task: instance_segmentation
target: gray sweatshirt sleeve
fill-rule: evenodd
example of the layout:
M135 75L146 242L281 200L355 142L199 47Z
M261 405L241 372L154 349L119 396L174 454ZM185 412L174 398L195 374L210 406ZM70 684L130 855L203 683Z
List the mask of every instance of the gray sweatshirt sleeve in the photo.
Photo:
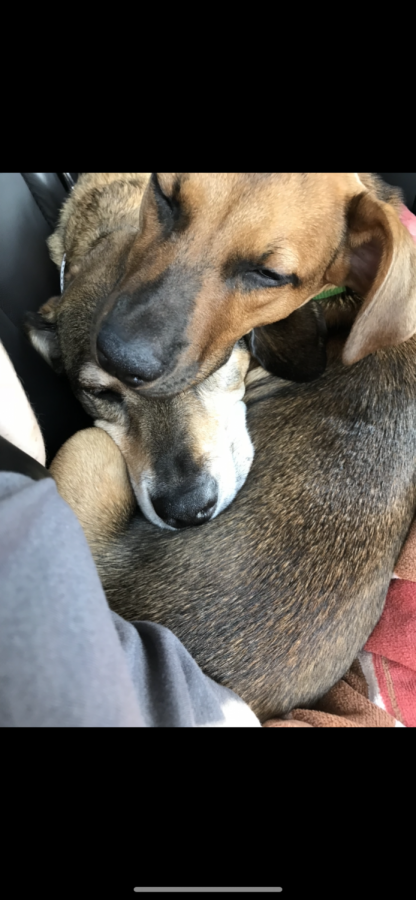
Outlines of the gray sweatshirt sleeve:
M147 622L128 623L109 609L85 536L74 514L58 494L54 481L50 478L34 481L25 475L0 471L0 726L89 727L129 727L260 726L259 721L247 705L231 691L217 684L204 674L177 638L167 628Z

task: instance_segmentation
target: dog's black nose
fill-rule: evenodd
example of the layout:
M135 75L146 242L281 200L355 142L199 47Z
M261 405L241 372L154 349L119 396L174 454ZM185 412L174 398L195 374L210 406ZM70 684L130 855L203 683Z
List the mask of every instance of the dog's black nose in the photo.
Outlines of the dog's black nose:
M204 524L211 518L218 500L218 484L212 476L200 475L188 489L182 485L169 492L151 498L155 513L167 524L176 529Z
M103 369L123 382L134 387L139 386L144 383L153 382L161 376L164 370L164 365L153 353L149 342L141 341L139 336L129 340L120 334L111 321L107 320L102 326L97 339L97 356L99 364Z

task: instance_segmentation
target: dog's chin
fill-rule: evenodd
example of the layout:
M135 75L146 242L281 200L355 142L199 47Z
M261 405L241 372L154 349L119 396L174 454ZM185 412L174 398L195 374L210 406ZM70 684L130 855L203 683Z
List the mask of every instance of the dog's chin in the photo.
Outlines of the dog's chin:
M134 482L130 475L133 488L139 508L145 518L152 524L159 528L171 531L175 531L179 530L169 525L162 519L158 516L153 506L150 495L149 483L145 477L144 477Z

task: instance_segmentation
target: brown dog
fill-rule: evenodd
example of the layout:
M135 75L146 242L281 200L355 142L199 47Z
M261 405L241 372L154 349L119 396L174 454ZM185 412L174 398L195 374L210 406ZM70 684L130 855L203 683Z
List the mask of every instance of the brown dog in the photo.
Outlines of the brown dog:
M269 174L167 174L153 175L109 173L82 175L63 210L59 227L49 243L53 258L59 267L66 253L65 291L62 300L44 311L49 331L37 345L50 361L62 356L64 368L73 376L73 359L53 343L53 327L61 332L60 319L72 317L73 336L80 335L84 363L97 366L144 396L172 395L204 379L226 361L236 341L254 328L282 320L329 286L348 285L366 299L344 350L344 362L351 364L378 348L403 342L416 331L416 306L415 251L411 239L396 213L397 195L370 174L273 173ZM86 307L90 343L85 347ZM76 320L82 302L81 323Z
M262 720L315 700L343 675L380 617L393 568L415 511L416 346L414 338L396 349L382 350L347 369L339 360L358 345L367 350L399 341L414 329L411 275L415 268L416 251L394 208L370 193L354 202L362 210L372 207L374 219L367 222L366 240L354 251L355 231L347 236L356 268L369 288L364 303L355 294L327 301L321 308L329 331L327 371L319 381L301 385L288 384L254 370L247 378L248 421L256 452L252 473L231 508L202 529L187 529L181 533L159 531L134 513L134 499L121 454L107 435L97 429L78 434L59 453L52 468L63 496L73 505L87 533L111 606L128 618L148 618L170 627L209 675L237 691L253 708ZM89 254L61 300L46 310L32 331L33 339L66 370L79 393L79 374L92 364L98 385L118 391L124 403L128 392L137 397L136 388L105 372L87 356L94 348L96 315L105 287L123 277L124 235L115 233ZM305 345L311 345L311 359L321 352L317 312L309 304L286 322L255 334L258 354L302 368ZM360 239L363 235L353 202L350 208Z
M415 449L416 415L416 338L396 349L381 351L346 369L339 360L347 332L361 302L355 296L325 301L329 334L327 371L319 380L303 385L281 381L257 369L247 375L248 426L256 449L251 473L234 502L221 516L201 528L172 533L156 529L134 512L134 500L123 458L114 443L100 428L78 433L62 448L51 467L61 493L73 507L85 530L111 607L128 619L146 619L164 624L176 634L208 675L233 689L248 702L262 721L317 700L346 672L381 615L392 572L416 509Z

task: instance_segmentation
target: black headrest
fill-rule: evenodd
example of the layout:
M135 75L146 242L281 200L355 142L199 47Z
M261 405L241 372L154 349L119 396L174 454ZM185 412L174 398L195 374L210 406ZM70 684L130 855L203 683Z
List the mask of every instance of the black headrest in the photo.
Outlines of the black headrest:
M23 324L26 312L36 311L50 298L60 293L59 272L50 259L46 241L55 228L62 204L68 195L71 185L67 180L68 173L0 173L0 339L9 355L37 416L45 438L48 460L52 459L62 443L78 430L90 426L92 422L73 395L65 378L60 379L32 348L23 331Z

